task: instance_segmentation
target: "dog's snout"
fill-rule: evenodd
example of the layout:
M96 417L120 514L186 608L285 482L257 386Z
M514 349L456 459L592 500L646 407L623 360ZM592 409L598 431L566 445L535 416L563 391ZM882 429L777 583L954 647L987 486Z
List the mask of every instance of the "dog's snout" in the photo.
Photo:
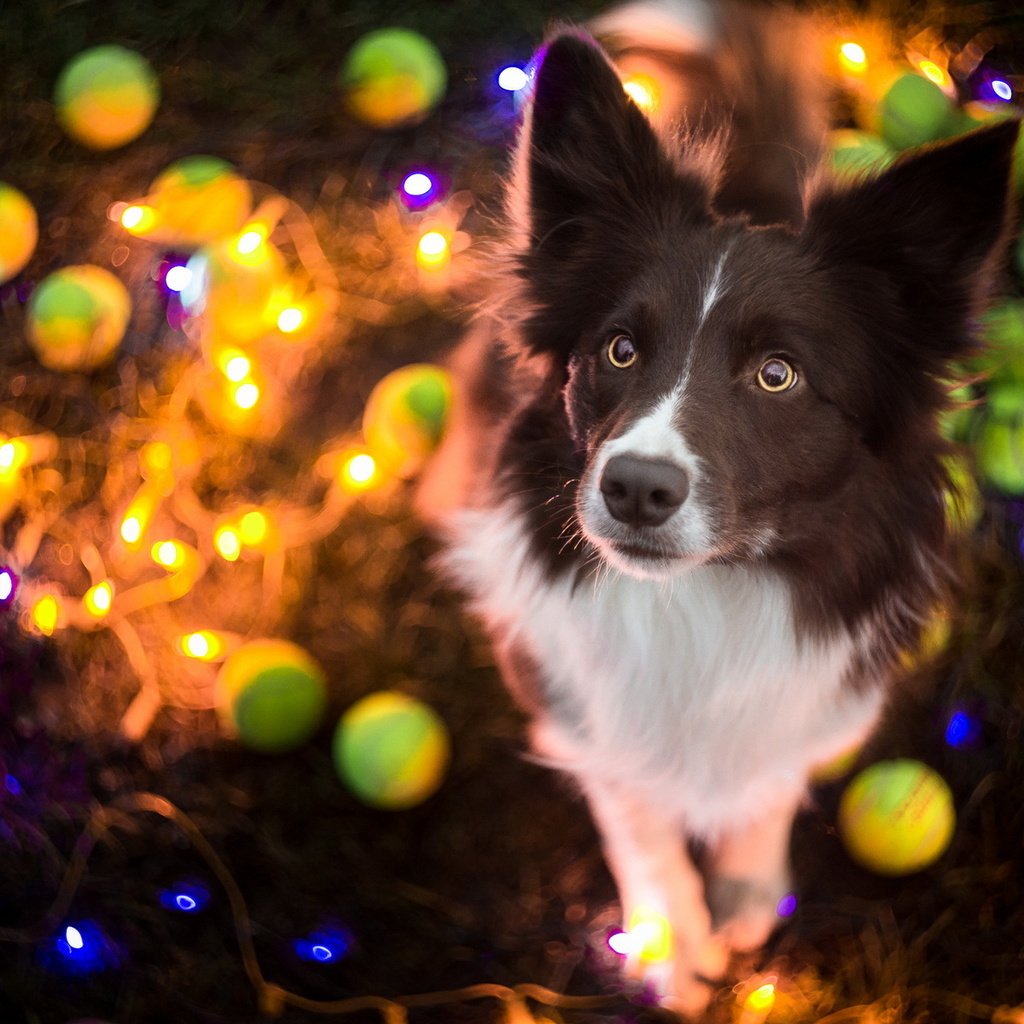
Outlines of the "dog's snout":
M689 488L688 474L675 463L623 454L609 458L601 477L600 487L607 509L616 520L634 526L658 526L667 520L685 501Z

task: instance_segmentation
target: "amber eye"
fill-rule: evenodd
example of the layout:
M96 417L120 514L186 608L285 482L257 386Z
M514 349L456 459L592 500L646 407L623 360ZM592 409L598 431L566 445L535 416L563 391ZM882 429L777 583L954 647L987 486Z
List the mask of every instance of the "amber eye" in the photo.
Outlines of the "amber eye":
M607 356L610 363L615 367L621 369L627 368L637 361L638 355L632 339L627 334L616 334L609 343L607 350Z
M797 382L797 373L791 364L781 358L773 357L762 364L757 373L757 385L768 393L777 393L786 391L792 388Z

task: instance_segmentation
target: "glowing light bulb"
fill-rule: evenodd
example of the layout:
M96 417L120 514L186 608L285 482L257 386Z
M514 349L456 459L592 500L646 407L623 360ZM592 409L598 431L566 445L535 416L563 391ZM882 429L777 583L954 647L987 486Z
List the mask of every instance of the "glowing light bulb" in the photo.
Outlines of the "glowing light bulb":
M240 409L248 411L254 408L258 402L260 397L260 388L254 383L248 380L235 388L232 394L232 400Z
M65 930L64 940L71 949L78 950L84 948L84 940L78 928L69 925Z
M636 942L634 936L627 932L623 931L619 931L609 936L607 942L612 951L621 956L628 956L636 948Z
M212 660L219 656L223 649L223 643L216 633L206 630L187 634L179 639L179 650L186 656L197 660L206 661Z
M775 984L769 982L758 987L749 994L744 1001L743 1009L757 1015L763 1020L774 1006L776 995Z
M776 913L779 917L786 918L790 917L796 911L798 904L798 900L795 894L791 892L784 895L778 902L776 906Z
M10 479L20 470L27 460L29 455L29 450L24 441L17 437L0 444L0 479Z
M298 330L304 323L306 319L305 313L300 309L296 307L290 307L282 310L277 319L277 323L278 329L284 333L292 333Z
M97 619L105 617L111 610L113 599L113 586L107 581L103 581L88 589L83 598L84 605L89 614Z
M227 561L235 561L240 557L242 545L238 534L232 526L221 526L214 533L214 545L219 554Z
M209 901L209 891L201 884L189 882L183 882L164 890L160 894L160 902L166 909L177 912L189 914L194 914L204 910Z
M17 583L17 579L12 571L3 566L0 570L0 604L8 604L13 598Z
M497 83L499 87L508 92L516 92L526 87L529 82L529 76L523 68L516 66L507 66L497 75Z
M185 551L182 545L172 540L166 540L154 544L151 550L151 556L156 563L170 570L176 570L184 564L185 558Z
M645 963L659 963L670 958L672 950L672 929L665 915L650 907L641 905L636 908L631 917L628 931L633 945L629 955L637 955Z
M376 462L372 455L366 452L355 452L348 457L342 462L341 479L343 484L348 490L357 491L366 489L375 483L378 475L378 470Z
M863 47L858 43L851 41L846 41L841 44L839 48L840 62L846 71L856 74L862 73L867 67L867 56Z
M943 68L933 61L929 60L922 60L917 65L924 76L937 85L943 87L947 85L949 81L949 76Z
M244 355L240 354L227 354L227 358L222 364L222 371L227 379L235 383L239 383L245 380L251 372L252 366L250 359Z
M267 516L262 511L252 510L243 515L238 525L238 531L242 542L249 546L257 546L265 540L268 534L269 526Z
M184 265L174 265L167 270L164 280L165 286L171 291L179 293L185 290L190 284L192 280L193 272L190 268Z
M143 529L143 523L140 517L134 514L128 514L122 522L120 528L120 535L126 544L133 545L137 544L141 540Z
M402 183L402 189L408 196L419 198L426 196L433 190L434 184L430 176L422 172L414 172L407 175Z
M660 90L657 82L649 75L636 74L630 76L623 81L623 89L638 107L646 113L650 114L656 111L659 104Z
M133 234L144 234L152 229L156 222L156 211L151 207L137 204L126 207L120 215L120 222L123 228Z
M260 227L250 227L241 234L236 243L236 252L242 255L252 255L263 245L266 240L266 230Z
M440 231L427 231L419 240L417 248L417 262L424 267L436 267L446 262L449 255L449 241Z
M1002 79L993 79L990 83L991 90L996 97L1005 102L1009 102L1013 96L1013 90L1011 85L1006 81Z
M36 602L31 611L31 617L34 624L39 631L48 636L52 635L56 628L59 619L60 607L56 598L52 595L45 595Z

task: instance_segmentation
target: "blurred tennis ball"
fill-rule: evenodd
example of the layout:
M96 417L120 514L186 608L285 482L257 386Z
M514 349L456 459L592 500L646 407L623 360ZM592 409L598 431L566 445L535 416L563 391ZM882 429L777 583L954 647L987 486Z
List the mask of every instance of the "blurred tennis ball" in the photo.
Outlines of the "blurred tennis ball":
M387 128L414 123L424 118L443 96L447 83L447 72L443 59L434 44L416 31L398 28L385 28L370 33L359 40L347 55L341 69L340 80L349 108L357 118L375 127Z
M64 371L90 371L108 361L114 354L124 335L131 310L129 295L121 281L105 269L91 265L76 265L57 270L42 281L32 294L27 309L27 327L28 339L40 362L47 368Z
M228 162L214 156L196 154L178 160L166 167L151 184L148 199L157 216L157 228L163 240L188 247L195 247L217 241L238 231L252 210L252 196L250 186Z
M21 272L33 253L38 239L38 222L36 212L32 204L21 191L0 181L0 283L8 281Z
M840 802L838 820L840 835L850 856L865 867L883 875L900 876L922 870L939 858L948 846L953 834L956 819L951 790L939 774L919 761L907 758L879 762L858 773L846 788Z
M1024 416L1019 416L1009 421L990 416L982 426L975 444L975 454L979 472L984 481L1002 493L1015 496L1024 494Z
M933 82L913 72L906 72L896 78L879 101L877 114L880 133L888 144L898 150L907 149L948 136L956 129L955 109L943 91Z
M291 642L279 639L257 639L247 643L231 653L220 669L216 684L218 710L223 721L233 730L244 745L263 752L276 753L290 750L308 740L320 724L326 703L326 678L322 668L303 648Z
M438 365L419 363L401 367L380 380L370 394L363 416L363 436L372 455L387 471L406 477L415 473L437 446L442 436L451 402L452 388L450 373Z
M446 726L434 710L419 700L394 691L379 691L359 700L341 718L335 732L333 744L334 763L340 778L362 802L385 809L404 809L419 803L431 796L441 784L450 756L450 742Z
M100 150L117 148L137 138L151 123L160 99L159 81L149 62L136 52L117 45L102 45L84 51L75 57L64 67L56 83L54 97L58 118L68 134L85 145Z

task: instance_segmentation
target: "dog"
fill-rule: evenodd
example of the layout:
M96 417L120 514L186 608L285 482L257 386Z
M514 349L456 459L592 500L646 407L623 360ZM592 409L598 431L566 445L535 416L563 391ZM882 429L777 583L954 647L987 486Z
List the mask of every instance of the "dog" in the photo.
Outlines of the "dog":
M447 437L422 483L418 506L444 538L443 568L466 593L493 641L496 663L509 689L530 715L535 755L573 777L588 803L621 899L624 924L635 933L666 940L659 955L630 952L625 968L652 986L665 1005L690 1015L705 1008L733 953L759 948L777 923L776 902L790 890L787 846L811 770L863 741L876 724L902 651L914 644L949 579L945 446L937 427L955 362L973 351L973 327L1004 249L1011 216L1008 185L1017 126L1009 121L906 156L876 176L839 184L816 171L824 119L779 78L766 92L781 141L748 143L747 127L704 116L697 84L722 76L712 33L691 46L675 101L689 126L656 125L631 101L607 52L583 29L554 31L540 53L512 164L502 245L488 299L451 362L458 388ZM736 7L733 40L762 38ZM628 50L630 20L618 18L618 53Z

